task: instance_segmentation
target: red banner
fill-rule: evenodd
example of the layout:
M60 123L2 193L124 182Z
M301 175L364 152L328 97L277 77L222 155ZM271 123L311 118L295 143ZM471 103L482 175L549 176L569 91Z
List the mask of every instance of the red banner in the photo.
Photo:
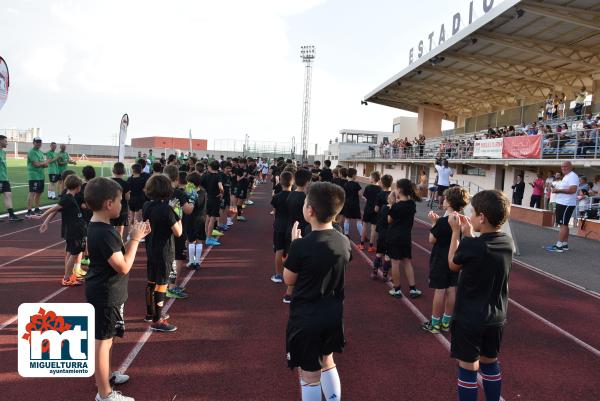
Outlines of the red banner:
M542 135L531 135L527 136L507 137L503 138L503 158L507 159L511 158L524 159L522 158L537 159L541 158L541 153Z

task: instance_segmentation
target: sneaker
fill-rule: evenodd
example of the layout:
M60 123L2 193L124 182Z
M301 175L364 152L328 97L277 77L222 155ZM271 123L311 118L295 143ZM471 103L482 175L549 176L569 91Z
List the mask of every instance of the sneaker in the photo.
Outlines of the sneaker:
M447 323L442 322L441 325L441 330L445 332L449 332L450 330L450 325L451 324Z
M153 320L153 316L151 315L145 315L144 320L144 322L152 322ZM162 320L167 320L171 317L167 314L163 314L161 317Z
M81 268L77 268L79 269L73 269L73 273L79 280L79 278L83 278L86 276L87 272Z
M403 295L400 289L397 289L393 288L389 290L388 294L395 297L400 298L402 298Z
M562 246L562 250L565 251L569 251L569 247L568 244L566 244Z
M130 379L129 375L124 374L118 371L113 371L109 380L111 384L119 385L125 383Z
M422 295L422 291L419 291L421 290L415 288L410 290L409 293L410 298L417 298L421 296Z
M251 200L248 200L244 203L247 205L252 205L255 203Z
M219 237L225 235L222 232L217 230L218 229L213 229L212 233L210 234L214 237Z
M271 281L274 283L282 283L283 281L283 277L281 275L277 274L276 274L272 276L271 277Z
M167 319L162 319L158 321L151 324L150 328L155 331L168 332L172 332L177 330L177 327L174 325L169 323Z
M230 221L229 221L225 224L228 226L232 226L234 224L232 220Z
M25 215L24 214L25 218L32 218L34 215L34 213L30 210L29 209Z
M370 253L376 253L376 247L371 246L369 247L367 252Z
M36 215L40 216L43 215L44 212L38 208L36 208L33 213Z
M556 245L551 245L546 248L547 251L561 253L563 252L563 248L561 245L560 247Z
M290 304L292 299L290 295L285 294L283 297L282 302L286 304Z
M134 398L123 395L122 392L113 390L106 398L102 398L99 394L96 395L95 400L96 401L135 401L135 399Z
M78 286L82 284L82 282L77 280L77 278L75 275L71 275L68 279L62 279L62 286L72 287L73 286Z
M432 325L431 321L427 321L421 325L421 329L425 331L429 332L433 334L439 334L441 329L440 325Z
M17 222L25 220L23 218L16 215L11 215L8 217L8 221L11 222Z
M83 259L82 257L81 264L84 265L89 266L90 264L90 259L88 257L84 257Z
M365 248L364 244L360 243L357 245L357 248L362 251L362 250L366 249Z
M222 244L216 240L211 238L212 239L207 239L205 243L208 246L218 246Z
M372 269L371 274L370 272L370 277L372 280L376 280L378 277L378 269Z
M172 289L168 289L166 292L166 298L185 299L189 297L187 293L178 287L173 287Z
M247 221L246 217L242 216L238 216L237 219L237 221L241 221L243 222Z

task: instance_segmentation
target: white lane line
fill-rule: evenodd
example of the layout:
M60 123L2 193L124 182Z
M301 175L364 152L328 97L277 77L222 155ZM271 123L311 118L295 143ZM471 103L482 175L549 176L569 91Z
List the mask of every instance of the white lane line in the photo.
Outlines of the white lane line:
M408 300L406 296L403 296L401 299L405 306L422 322L428 321L428 320L413 303ZM434 334L435 339L445 348L447 352L450 352L450 341L444 336L440 333L441 334ZM370 268L373 268L373 263L369 257L365 253L359 249L353 241L350 242L353 246L361 255L365 260ZM482 378L479 372L477 374L477 379L479 386L483 388ZM391 289L394 285L390 282L386 282L387 286ZM502 401L506 401L501 395L500 400Z
M586 294L595 298L600 299L600 294L593 291L587 289L582 286L543 270L526 263L518 259L513 258L513 262L523 267L548 278L555 281L575 289ZM431 227L430 223L419 218L415 218L416 221L424 225Z
M69 288L70 287L61 287L61 288L44 298L36 302L39 303L44 303L51 299L55 297ZM4 322L0 324L0 330L4 329L5 328L13 323L18 319L18 318L17 314Z
M27 254L14 259L9 261L2 264L0 264L0 268L7 266L13 263L17 262L26 258L34 255L56 246L64 242L64 240L60 241L45 247L44 248L33 251Z
M149 325L145 332L144 332L134 347L131 351L127 356L119 368L118 371L125 373L128 368L133 362L145 344L149 339L153 332ZM184 288L186 285L197 270L191 270L186 276L181 284ZM165 312L166 314L175 301L175 298L171 298L166 304L163 309L164 314ZM200 263L204 262L205 259L213 248L214 247L210 246L206 250L206 251L201 258Z
M12 235L22 232L30 230L36 228L38 228L42 225L40 224L38 225L37 225L14 231L12 232L0 235L0 239L1 238ZM50 224L60 221L62 220L60 218L50 222Z

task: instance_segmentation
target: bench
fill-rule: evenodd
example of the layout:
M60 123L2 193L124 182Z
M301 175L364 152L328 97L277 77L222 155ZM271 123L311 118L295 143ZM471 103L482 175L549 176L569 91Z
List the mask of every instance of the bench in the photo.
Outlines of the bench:
M511 205L511 209L510 216L511 220L523 222L543 227L553 227L553 213L550 211L544 209L540 209L517 205Z
M595 240L600 240L600 220L586 220L580 224L579 229L577 235L587 238Z

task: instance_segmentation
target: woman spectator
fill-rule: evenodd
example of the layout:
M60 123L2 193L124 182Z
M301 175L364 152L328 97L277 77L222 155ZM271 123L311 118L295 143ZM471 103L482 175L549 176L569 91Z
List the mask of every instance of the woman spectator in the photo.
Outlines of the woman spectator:
M591 194L596 196L600 196L600 175L596 175L594 179L594 183L591 189Z
M554 106L554 102L553 98L552 93L549 93L548 96L545 101L545 120L547 121L552 119L553 112Z
M544 180L541 172L538 172L536 180L530 183L533 189L530 201L530 207L535 208L541 208L541 201L544 190Z
M561 93L561 95L559 99L558 108L558 114L561 119L565 118L566 102L566 97L565 93Z

